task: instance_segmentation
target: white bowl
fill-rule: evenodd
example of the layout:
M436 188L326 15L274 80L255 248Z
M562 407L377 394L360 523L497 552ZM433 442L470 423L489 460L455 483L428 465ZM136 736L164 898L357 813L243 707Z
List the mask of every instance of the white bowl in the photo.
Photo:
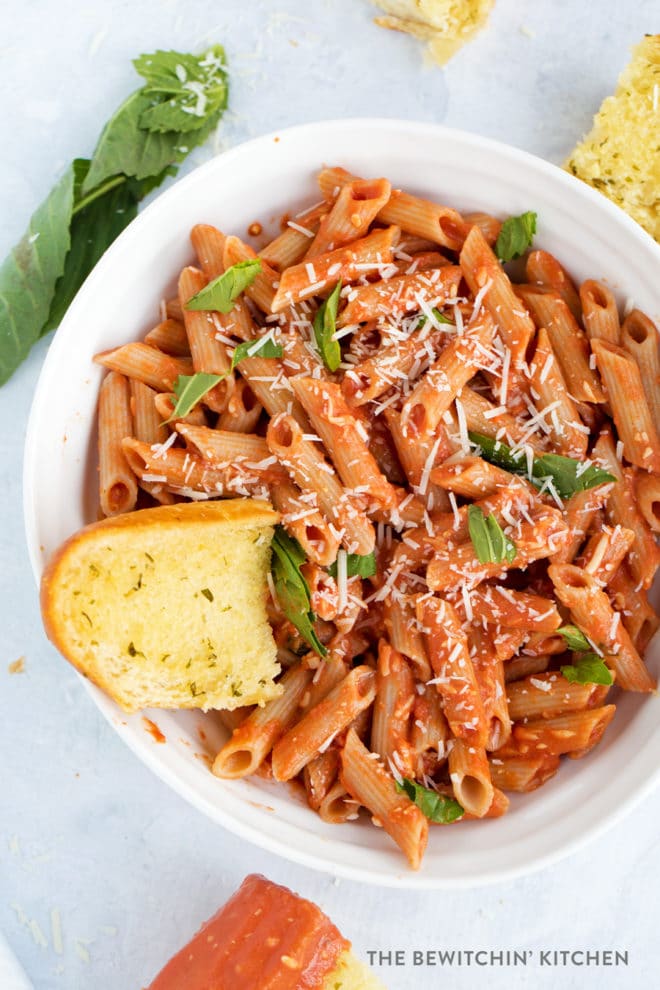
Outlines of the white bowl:
M271 223L276 216L319 199L314 176L323 163L338 164L365 176L388 176L394 184L461 209L484 210L502 217L532 209L540 216L536 243L556 254L578 280L590 277L606 279L623 302L628 297L657 320L660 310L660 248L630 219L600 195L552 165L520 151L477 136L427 124L371 119L308 124L261 137L224 153L175 184L137 218L103 257L73 302L49 350L36 391L26 442L24 494L28 546L36 579L54 548L82 525L96 518L94 435L96 401L102 370L91 362L94 353L136 339L157 321L160 299L173 294L177 272L193 258L188 237L192 224L205 221L242 236L251 222ZM584 761L565 761L556 777L539 791L513 799L510 812L501 819L432 830L422 870L413 874L387 836L367 823L326 826L293 789L260 781L222 782L210 774L204 754L214 753L223 737L211 717L195 712L147 712L168 739L165 745L156 743L140 715L127 717L100 690L84 682L100 710L142 760L175 790L217 822L262 847L305 865L369 883L421 889L478 885L528 872L563 856L619 818L649 790L660 774L660 701L657 696L624 695L601 745ZM660 650L656 644L649 665L658 674Z

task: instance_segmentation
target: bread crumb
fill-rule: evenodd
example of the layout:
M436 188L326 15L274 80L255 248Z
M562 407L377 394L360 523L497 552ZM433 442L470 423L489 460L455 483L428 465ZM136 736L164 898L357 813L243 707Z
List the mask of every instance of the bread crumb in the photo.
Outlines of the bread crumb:
M25 657L21 656L16 660L8 664L8 671L11 675L25 672Z
M443 66L485 24L495 0L373 0L388 16L375 17L375 23L381 27L410 34L417 38L428 42L427 55L429 60Z

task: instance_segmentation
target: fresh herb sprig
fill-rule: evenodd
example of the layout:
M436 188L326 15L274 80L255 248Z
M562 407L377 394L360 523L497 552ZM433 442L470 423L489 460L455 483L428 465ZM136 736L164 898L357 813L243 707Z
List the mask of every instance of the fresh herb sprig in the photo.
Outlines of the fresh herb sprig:
M413 803L417 805L426 817L432 822L442 824L448 824L464 816L464 809L456 800L424 786L411 779L403 778L400 784L398 781L396 786L399 793L405 793Z
M576 655L573 664L560 667L563 677L570 682L599 684L604 685L611 685L613 681L612 674L602 658L593 652Z
M469 439L480 448L484 459L509 471L526 477L537 487L541 489L550 484L563 501L579 491L584 491L601 484L615 481L615 477L593 463L585 468L581 461L555 454L545 454L533 457L531 463L531 474L528 467L528 460L523 450L514 450L503 442L479 433L469 432Z
M374 551L367 555L362 555L346 553L347 569L347 578L358 576L362 578L372 577L376 574L377 566ZM338 565L336 561L328 567L328 571L331 576L336 578L338 575Z
M468 526L470 538L477 557L480 563L501 563L505 561L511 563L515 560L517 553L515 544L504 532L493 514L486 516L478 505L470 505L468 509Z
M520 215L510 217L503 223L495 245L495 254L501 261L508 262L521 256L531 245L536 232L537 214L531 210Z
M342 284L340 280L329 296L321 305L315 315L313 326L315 341L319 352L327 368L333 373L338 369L341 362L341 351L339 343L334 337L336 330L336 321Z
M304 552L297 541L288 535L282 526L277 526L272 543L271 573L278 601L285 615L298 631L307 644L322 657L327 656L327 650L319 640L314 628L314 624L316 617L311 607L311 597L309 587L300 569L306 560Z
M219 276L211 281L186 303L185 308L190 311L196 311L203 310L220 312L226 314L231 311L238 296L253 283L257 275L261 270L261 262L259 257L234 264Z
M33 215L24 236L0 267L0 385L8 380L41 335L58 326L77 291L103 253L136 215L139 202L173 173L189 152L208 138L217 125L227 104L228 86L224 49L215 45L200 55L159 51L138 57L133 64L146 83L125 101L104 128L91 159L75 159Z
M255 356L270 358L278 358L283 356L283 346L276 343L269 337L264 337L260 342L260 338L243 342L234 349L229 370L222 374L215 374L199 372L191 376L179 375L173 385L173 391L177 399L173 412L166 422L186 416L203 397L216 385L227 377L243 359Z

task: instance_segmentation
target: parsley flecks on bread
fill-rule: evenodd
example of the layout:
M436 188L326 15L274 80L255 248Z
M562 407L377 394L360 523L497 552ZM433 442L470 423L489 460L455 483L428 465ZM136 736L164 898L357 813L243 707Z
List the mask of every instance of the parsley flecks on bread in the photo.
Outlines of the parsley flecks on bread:
M623 209L660 243L660 35L648 35L633 49L633 57L620 77L615 94L605 99L594 119L592 130L575 149L564 167L579 178L595 187Z
M278 515L268 503L250 498L150 508L108 519L85 527L58 550L43 575L41 593L42 612L47 634L62 654L129 713L144 707L227 709L268 701L282 692L273 681L277 675L276 648L266 611L267 578L270 562L270 545Z
M372 0L388 15L375 18L379 26L408 33L419 39L428 42L428 53L433 60L443 65L479 30L484 26L495 0Z

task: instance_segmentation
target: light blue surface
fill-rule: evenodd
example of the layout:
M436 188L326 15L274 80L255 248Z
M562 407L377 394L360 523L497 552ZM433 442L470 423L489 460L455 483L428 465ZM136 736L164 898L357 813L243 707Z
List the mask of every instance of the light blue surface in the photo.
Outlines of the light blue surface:
M537 875L499 887L439 895L387 892L332 879L269 857L207 821L152 776L112 733L73 674L44 638L23 538L20 477L25 424L46 341L0 392L0 487L3 509L0 530L0 604L3 634L0 668L0 924L37 990L127 990L145 985L171 953L224 901L249 871L258 870L318 901L354 942L356 949L534 949L533 963L525 969L457 967L445 970L408 966L379 970L392 990L439 986L467 990L482 980L492 988L630 988L657 984L660 964L656 917L660 879L660 793L650 798L625 821L579 855ZM571 148L628 59L628 47L646 32L660 31L659 0L640 0L636 3L498 0L489 28L442 70L422 68L420 46L408 37L374 28L367 0L304 2L143 0L139 3L30 0L21 5L0 2L3 154L0 164L0 257L24 230L29 214L71 157L90 152L102 123L137 82L129 59L158 46L188 50L215 40L227 45L233 73L231 108L219 133L218 150L279 126L315 119L364 114L438 121L499 138L559 163ZM629 965L624 969L537 967L539 949L628 949ZM61 920L63 953L57 953L52 911ZM25 673L10 677L6 666L24 655ZM211 144L193 155L189 167L212 154Z

